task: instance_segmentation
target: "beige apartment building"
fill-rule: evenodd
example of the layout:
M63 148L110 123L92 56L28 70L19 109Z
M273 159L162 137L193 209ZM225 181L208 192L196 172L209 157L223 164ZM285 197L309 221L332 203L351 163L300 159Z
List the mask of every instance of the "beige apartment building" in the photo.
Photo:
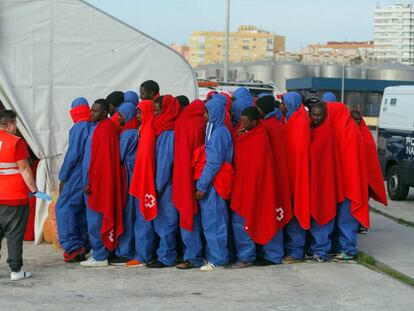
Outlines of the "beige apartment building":
M257 29L255 26L240 26L237 32L230 32L229 57L229 61L233 63L248 62L264 60L272 60L275 53L285 50L285 37L270 32ZM194 67L202 65L223 63L225 56L225 32L207 31L195 31L190 34L189 45L190 49L189 54L189 62Z

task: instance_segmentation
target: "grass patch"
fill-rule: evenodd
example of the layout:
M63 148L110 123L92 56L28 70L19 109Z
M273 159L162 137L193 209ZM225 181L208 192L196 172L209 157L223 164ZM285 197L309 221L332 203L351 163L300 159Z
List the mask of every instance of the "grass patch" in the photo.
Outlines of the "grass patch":
M387 275L401 282L414 288L414 279L380 262L379 262L373 257L365 253L360 251L357 255L356 257L356 261L360 264L370 269Z
M381 215L394 221L400 224L410 227L414 228L414 223L401 218L398 218L383 212L382 211L377 209L373 207L371 207L371 211L372 211L377 214Z

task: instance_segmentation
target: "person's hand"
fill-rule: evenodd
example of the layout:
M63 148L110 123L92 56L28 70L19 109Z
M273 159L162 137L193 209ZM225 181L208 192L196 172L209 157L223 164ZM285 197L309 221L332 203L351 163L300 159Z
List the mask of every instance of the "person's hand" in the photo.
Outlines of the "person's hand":
M52 200L51 196L45 193L40 191L36 191L34 194L35 197L45 201L52 201Z
M59 193L61 193L63 189L64 183L65 182L61 181L59 187Z
M84 188L84 192L87 194L91 194L91 190L90 185L86 185Z
M199 190L197 190L196 195L195 195L197 200L202 200L205 196L206 193Z

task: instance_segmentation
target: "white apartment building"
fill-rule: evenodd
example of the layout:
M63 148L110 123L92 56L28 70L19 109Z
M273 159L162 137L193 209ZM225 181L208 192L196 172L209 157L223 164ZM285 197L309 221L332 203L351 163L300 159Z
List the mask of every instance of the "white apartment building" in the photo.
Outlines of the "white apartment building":
M414 13L412 4L394 4L376 8L374 12L374 57L380 61L389 62L397 62L412 65L414 65Z

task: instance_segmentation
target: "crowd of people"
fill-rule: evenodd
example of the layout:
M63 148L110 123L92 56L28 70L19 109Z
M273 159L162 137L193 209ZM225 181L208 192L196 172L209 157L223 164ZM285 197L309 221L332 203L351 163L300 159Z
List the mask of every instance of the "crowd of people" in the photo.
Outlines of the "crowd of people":
M111 93L104 99L96 99L91 107L83 96L72 101L70 113L74 123L69 132L69 145L60 173L60 194L55 208L59 238L66 262L80 262L81 266L100 267L110 264L130 267L143 266L150 268L176 267L180 269L200 268L203 272L227 267L236 269L250 266L300 262L304 259L317 262L352 260L356 254L358 227L369 228L369 197L387 205L383 180L380 169L374 140L359 111L351 111L330 92L320 95L314 92L305 97L295 91L276 96L270 93L263 93L254 98L247 88L241 87L231 94L212 91L204 101L198 99L191 102L184 96L160 95L159 85L151 80L141 83L139 95L133 91Z

